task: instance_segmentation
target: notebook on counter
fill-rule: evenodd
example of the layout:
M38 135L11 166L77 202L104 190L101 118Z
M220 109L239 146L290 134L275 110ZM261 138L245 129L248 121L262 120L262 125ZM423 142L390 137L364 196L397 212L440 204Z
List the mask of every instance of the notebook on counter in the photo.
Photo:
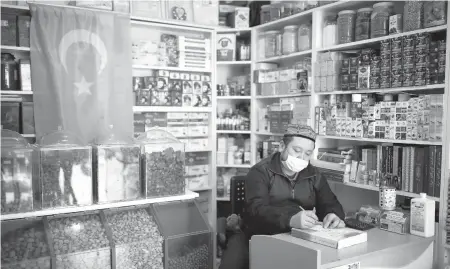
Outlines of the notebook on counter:
M326 229L320 224L312 227L308 229L300 229L292 228L291 233L292 236L323 245L335 248L340 249L352 246L358 244L362 243L367 242L367 232L361 231L354 229L348 228Z

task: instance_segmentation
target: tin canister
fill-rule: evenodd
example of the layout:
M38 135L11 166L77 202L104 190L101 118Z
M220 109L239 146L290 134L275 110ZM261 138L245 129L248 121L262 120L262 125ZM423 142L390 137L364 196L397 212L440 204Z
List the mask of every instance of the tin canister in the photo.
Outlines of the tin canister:
M379 207L383 210L394 210L396 207L396 191L395 187L387 186L381 186L379 192Z

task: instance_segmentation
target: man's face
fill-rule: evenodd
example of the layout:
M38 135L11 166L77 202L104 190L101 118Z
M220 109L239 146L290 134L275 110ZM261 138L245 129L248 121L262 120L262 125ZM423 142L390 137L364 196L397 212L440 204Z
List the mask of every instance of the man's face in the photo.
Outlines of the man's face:
M281 158L283 161L287 160L289 154L293 157L302 159L306 161L309 161L313 153L315 147L315 143L311 140L301 137L293 137L291 141L286 145L285 146L283 141L281 144Z

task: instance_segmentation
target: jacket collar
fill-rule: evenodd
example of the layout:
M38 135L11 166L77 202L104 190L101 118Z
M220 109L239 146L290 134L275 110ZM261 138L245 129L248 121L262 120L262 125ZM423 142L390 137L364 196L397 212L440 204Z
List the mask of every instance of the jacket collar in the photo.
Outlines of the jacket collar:
M269 166L269 170L270 170L274 173L275 173L284 177L286 177L283 172L282 169L281 158L281 154L282 153L278 152L274 154L273 154L270 161ZM315 175L315 170L314 168L310 163L306 168L298 173L297 178L307 178Z

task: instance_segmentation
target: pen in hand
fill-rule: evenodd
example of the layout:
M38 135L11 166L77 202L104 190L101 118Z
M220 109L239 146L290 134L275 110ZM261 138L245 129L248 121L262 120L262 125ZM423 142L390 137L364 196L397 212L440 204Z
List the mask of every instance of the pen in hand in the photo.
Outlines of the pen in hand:
M312 211L314 214L315 216L316 214L316 208L314 207ZM298 207L302 210L300 211L306 211L304 212L308 211L306 210L301 206ZM315 220L315 224L319 223L319 221L317 220Z

